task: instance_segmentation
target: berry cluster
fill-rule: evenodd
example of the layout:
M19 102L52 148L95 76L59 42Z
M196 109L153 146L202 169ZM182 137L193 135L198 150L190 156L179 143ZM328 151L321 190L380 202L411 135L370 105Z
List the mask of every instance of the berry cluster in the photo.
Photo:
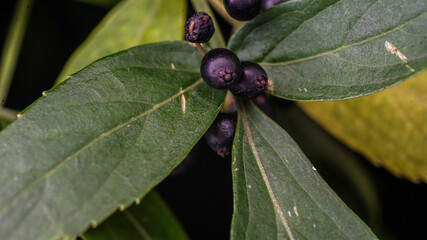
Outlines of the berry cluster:
M208 41L215 31L212 20L209 15L203 12L198 12L188 19L185 25L185 37L187 41L195 43L204 56L201 63L200 70L203 79L208 85L216 89L228 89L237 97L244 99L254 98L263 93L266 87L268 79L266 73L261 66L256 63L244 61L242 63L234 52L224 48L219 48L213 49L206 53L204 51L200 44Z
M207 14L203 12L198 12L189 18L185 25L185 39L190 42L194 43L198 49L204 56L201 62L200 71L202 77L207 84L213 88L218 89L228 89L237 97L243 99L249 99L257 97L263 93L267 85L268 80L267 75L263 68L257 63L246 61L241 62L237 55L228 49L222 48L212 49L206 53L200 44L209 41L215 30L211 17ZM232 142L236 126L236 122L233 116L224 113L220 113L215 121L205 134L206 143L220 156L225 157L231 149ZM261 0L236 1L232 0L224 0L227 10L232 16L241 20L247 20L256 16L261 8Z

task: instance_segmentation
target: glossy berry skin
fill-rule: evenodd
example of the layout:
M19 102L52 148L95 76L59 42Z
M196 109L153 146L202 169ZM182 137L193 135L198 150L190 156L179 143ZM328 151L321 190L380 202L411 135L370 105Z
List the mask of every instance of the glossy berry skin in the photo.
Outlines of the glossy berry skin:
M185 39L190 42L195 43L204 43L209 41L213 34L214 34L215 30L213 23L213 22L210 16L204 12L198 12L188 19L185 25Z
M267 85L268 81L267 75L265 71L261 66L256 63L251 62L247 61L242 61L241 63L243 72L240 80L228 89L236 96L243 99L247 99L254 98L260 95L264 92Z
M231 86L236 80L240 78L242 71L241 64L239 58L231 51L227 49L221 48L217 48L208 52L203 58L201 63L200 70L202 77L207 84L212 87L216 89L225 89Z
M251 20L252 19L258 14L261 9L262 0L224 0L224 5L229 15L235 19L243 21Z
M236 120L232 115L224 113L220 113L217 117L214 122L206 132L205 135L205 139L207 143L213 151L219 155L219 156L224 157L230 152L235 132L236 124Z
M289 0L262 0L262 4L261 8L262 10L270 8L280 3L288 1Z

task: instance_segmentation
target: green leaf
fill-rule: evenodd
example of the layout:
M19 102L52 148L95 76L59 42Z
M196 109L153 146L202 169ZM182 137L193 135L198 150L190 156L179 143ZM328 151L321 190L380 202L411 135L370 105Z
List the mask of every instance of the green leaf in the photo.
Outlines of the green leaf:
M320 173L322 177L340 198L345 202L347 206L359 216L371 229L376 234L381 238L385 233L382 226L382 215L378 189L381 183L375 180L374 172L369 170L369 166L365 164L364 159L347 148L325 131L319 125L308 116L296 104L291 104L285 107L277 105L273 109L275 122L285 130L293 138Z
M83 235L84 239L89 240L114 240L118 239L123 240L142 240L146 239L159 240L169 239L180 240L184 240L188 239L186 234L173 214L164 201L157 192L153 191L144 197L140 204L132 206L122 212L118 211L95 229L91 229Z
M234 212L232 224L232 239L377 239L371 231L355 214L351 212L327 185L319 175L316 170L288 134L265 115L250 102L246 104L239 103L240 112L233 149L233 166Z
M427 1L423 0L402 1L390 0L302 0L286 2L263 12L252 21L242 27L231 39L229 47L237 53L241 59L259 62L266 70L270 79L269 92L279 97L297 100L332 100L349 98L373 93L402 81L425 69L427 65Z
M15 8L12 18L1 53L0 58L0 107L3 107L8 95L9 89L11 85L20 53L26 30L28 23L29 18L33 7L33 0L17 0Z
M98 59L121 50L142 44L147 43L170 40L181 40L184 34L184 26L186 14L186 0L125 0L117 4L91 33L84 43L81 44L68 61L58 77L57 83L65 80L67 76L77 71Z
M0 239L52 239L79 234L91 223L95 224L103 220L118 207L123 208L143 196L166 176L187 154L213 121L225 96L225 91L218 91L207 86L200 77L199 69L201 57L197 50L182 42L171 42L141 46L112 55L90 65L53 89L23 112L23 116L0 133Z
M427 132L427 87L426 82L427 70L404 83L373 95L344 101L305 103L300 105L309 115L315 119L326 129L339 139L364 155L373 163L378 166L383 166L397 176L407 178L414 182L427 182L427 150L426 146Z

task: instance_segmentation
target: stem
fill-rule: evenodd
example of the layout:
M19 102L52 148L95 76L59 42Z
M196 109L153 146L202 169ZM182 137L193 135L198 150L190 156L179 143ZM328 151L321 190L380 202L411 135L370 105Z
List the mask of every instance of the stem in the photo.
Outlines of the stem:
M0 62L0 106L4 105L9 90L21 47L28 21L32 6L33 0L19 0L14 11L14 14L8 31L7 38L4 45Z
M0 106L0 118L11 122L17 119L17 116L18 112L14 110L6 108Z
M212 19L216 30L214 34L209 42L209 45L213 48L224 47L222 48L226 47L226 44L222 35L221 30L207 1L205 0L191 0L191 2L195 10L199 12L202 11L207 13Z
M203 47L202 47L200 43L195 43L195 45L200 53L203 55L201 56L205 56L206 54L206 52Z
M220 16L232 26L237 22L239 21L235 19L230 16L226 11L222 0L208 0L208 1L216 11L217 12L218 12Z
M222 112L231 113L233 109L232 108L233 104L235 105L236 103L233 94L229 91L228 90L225 98L224 103L222 107Z

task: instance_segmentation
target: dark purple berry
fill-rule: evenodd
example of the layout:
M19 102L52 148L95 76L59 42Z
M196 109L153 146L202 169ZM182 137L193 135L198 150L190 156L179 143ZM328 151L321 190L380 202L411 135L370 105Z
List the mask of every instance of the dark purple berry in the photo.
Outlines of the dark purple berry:
M280 3L288 1L289 0L262 0L262 4L261 9L267 9L272 7Z
M183 174L192 167L194 160L194 156L192 156L192 152L190 152L184 160L176 167L172 171L170 174L170 176L175 177Z
M252 19L258 14L261 9L261 6L262 0L224 0L224 5L226 9L226 10L230 16L238 20L245 21Z
M213 34L214 34L215 30L211 17L207 14L203 12L198 12L188 19L185 25L185 39L190 42L195 43L204 43L209 41Z
M261 110L268 116L271 118L273 118L274 114L274 110L272 106L269 97L270 99L270 95L264 93L255 98L255 103L258 107Z
M219 156L224 157L229 153L231 149L236 127L236 122L235 118L231 115L224 113L220 113L217 117L214 122L206 132L205 135L205 140L212 150L216 152Z
M243 72L241 77L239 81L232 85L229 90L236 96L243 99L248 99L256 97L263 93L266 87L268 81L267 74L261 66L256 63L251 62L247 61L242 61L241 63Z
M229 87L238 79L239 79L242 73L242 70L239 58L231 51L227 49L221 48L217 48L208 52L203 58L201 63L200 70L202 77L207 84L212 87L216 89L225 89Z

